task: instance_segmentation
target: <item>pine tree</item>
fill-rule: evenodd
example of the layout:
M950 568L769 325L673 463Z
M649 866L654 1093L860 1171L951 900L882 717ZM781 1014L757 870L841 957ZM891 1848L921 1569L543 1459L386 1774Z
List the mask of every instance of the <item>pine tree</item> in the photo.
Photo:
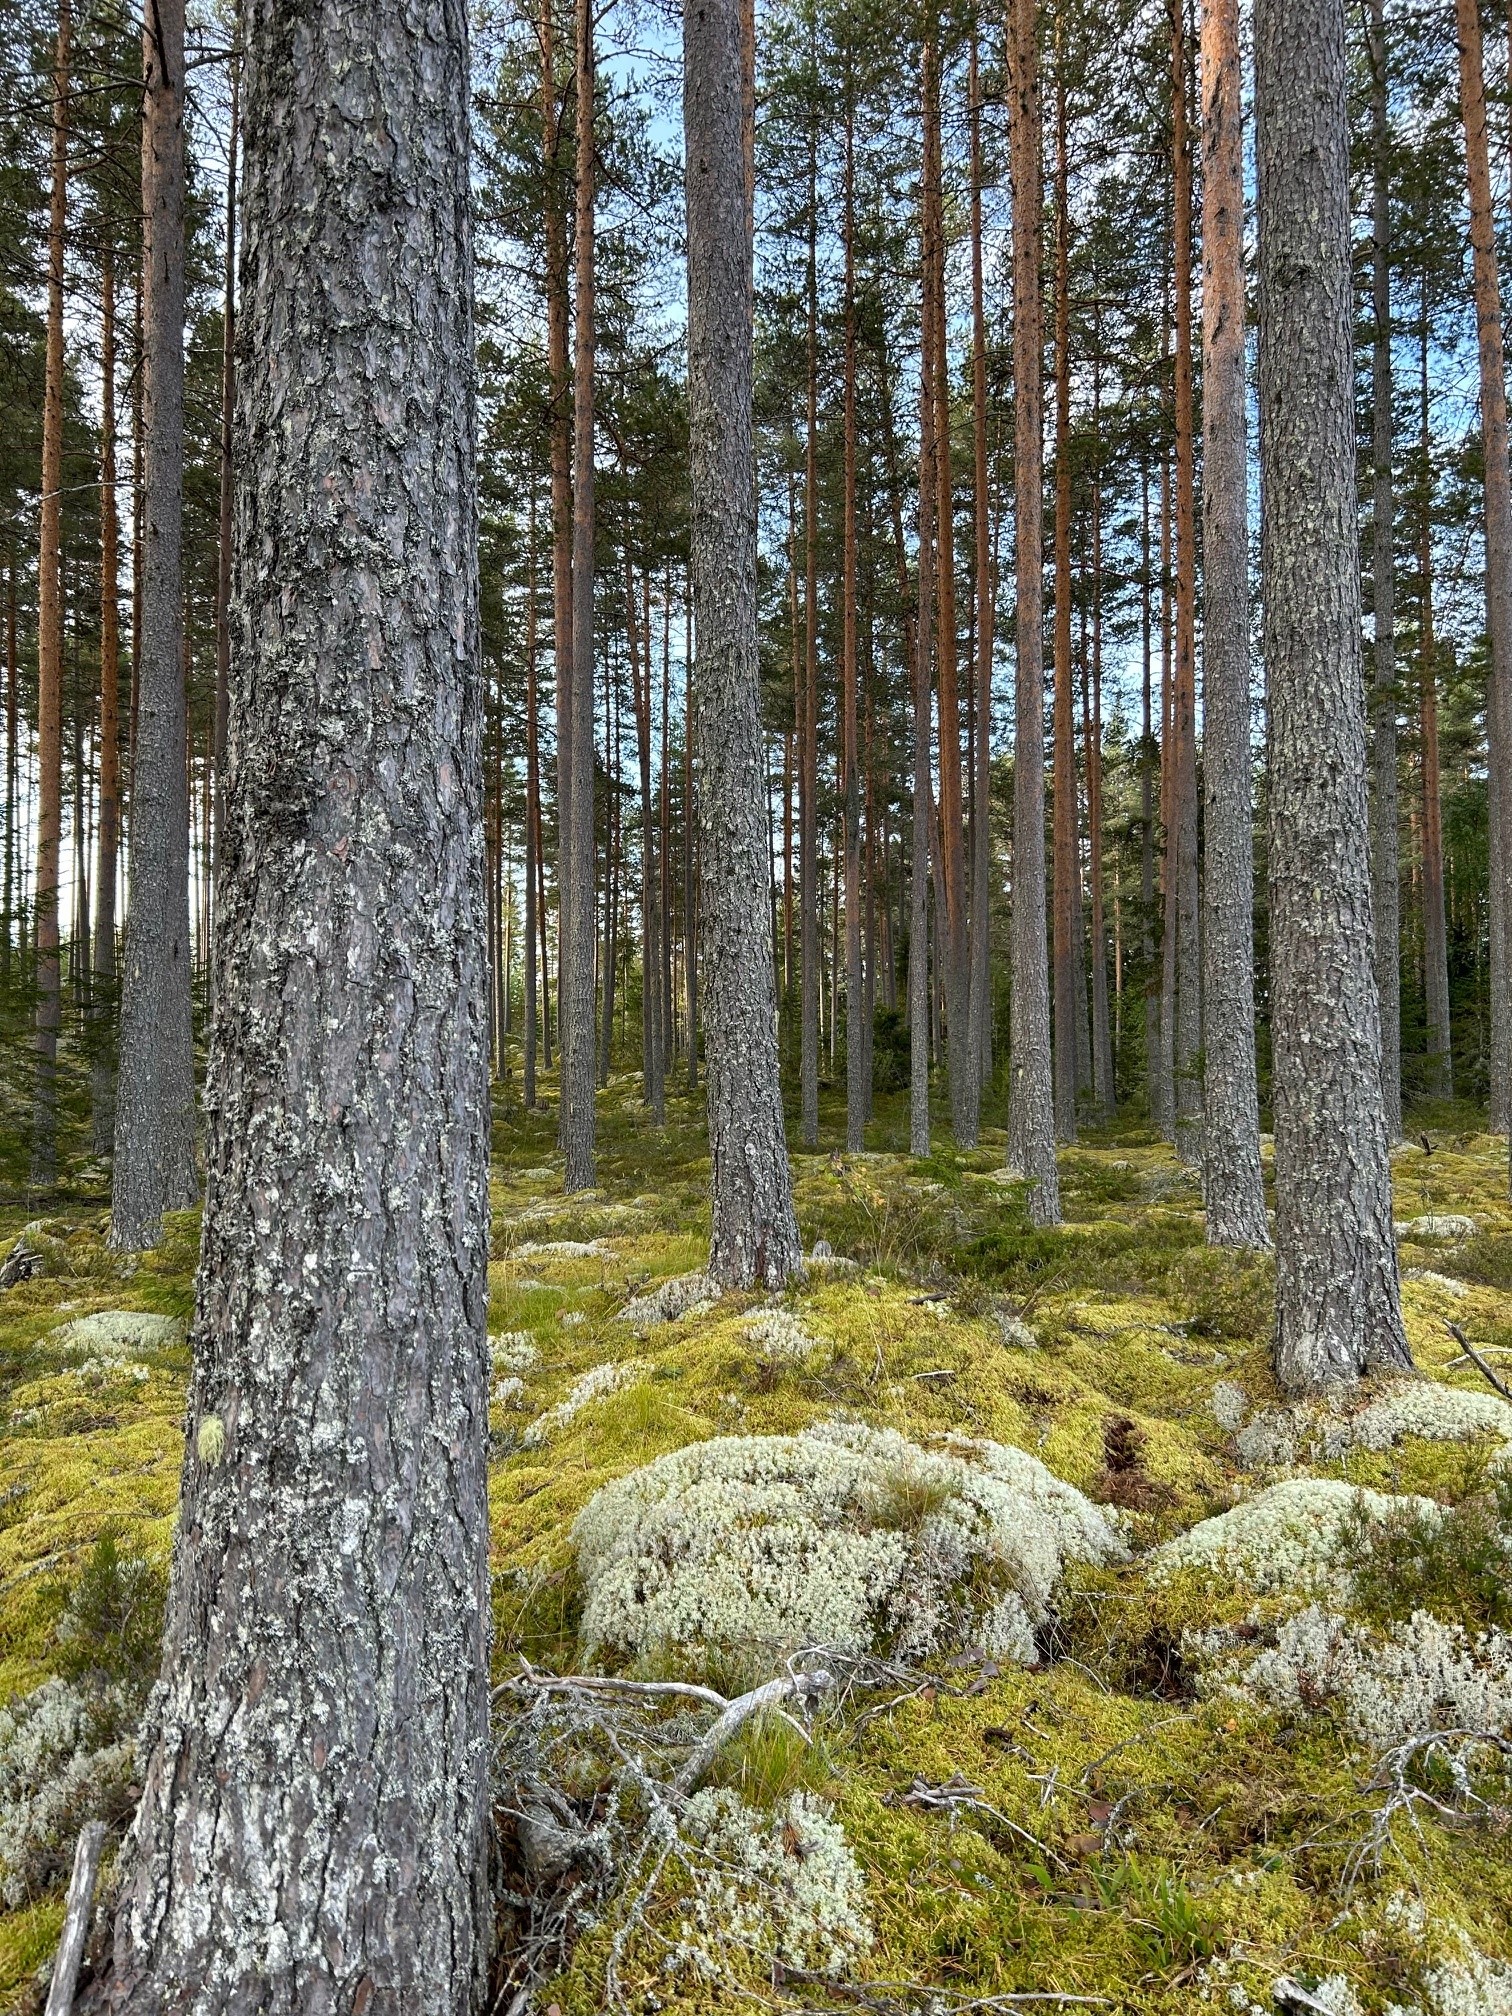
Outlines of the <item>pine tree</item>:
M1256 105L1259 208L1259 368L1264 636L1270 707L1270 863L1277 1255L1275 1365L1282 1386L1303 1391L1356 1380L1366 1369L1410 1364L1401 1316L1381 1075L1370 897L1360 595L1356 542L1352 277L1344 8L1341 0L1256 0Z
M752 439L753 295L740 0L702 0L684 9L684 78L688 285L688 396L690 425L693 607L698 650L701 853L705 865L703 987L713 1212L710 1271L727 1285L779 1287L802 1266L783 1127L769 902L770 874L757 639L755 473Z

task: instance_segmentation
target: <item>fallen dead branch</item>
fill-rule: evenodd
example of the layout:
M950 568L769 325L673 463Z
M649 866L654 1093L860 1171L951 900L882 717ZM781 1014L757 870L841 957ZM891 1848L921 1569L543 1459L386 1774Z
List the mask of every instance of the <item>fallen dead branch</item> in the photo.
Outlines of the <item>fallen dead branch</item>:
M1367 1866L1377 1874L1394 1842L1394 1824L1404 1814L1420 1837L1423 1813L1453 1825L1477 1818L1499 1826L1512 1822L1512 1810L1484 1796L1474 1781L1487 1765L1498 1765L1504 1774L1512 1772L1512 1740L1494 1731L1466 1728L1422 1732L1385 1752L1365 1790L1386 1795L1372 1815L1366 1834L1352 1848L1344 1866L1344 1886L1349 1889ZM1435 1768L1448 1776L1449 1789L1443 1794L1422 1781L1425 1774Z

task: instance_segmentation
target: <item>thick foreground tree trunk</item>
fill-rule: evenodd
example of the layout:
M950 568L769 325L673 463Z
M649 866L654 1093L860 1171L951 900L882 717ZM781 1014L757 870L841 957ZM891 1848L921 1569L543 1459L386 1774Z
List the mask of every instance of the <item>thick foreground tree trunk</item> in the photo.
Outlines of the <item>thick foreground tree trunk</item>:
M193 1336L194 1370L162 1677L144 1739L144 1795L119 1907L108 2005L112 2010L454 2016L472 2009L486 1957L489 1595L486 1510L487 996L476 583L466 11L454 0L424 16L379 0L355 17L245 0L244 247L232 693L210 1088L208 1190Z
M1270 1243L1260 1159L1254 1026L1253 835L1251 791L1244 268L1239 0L1207 0L1202 12L1204 449L1204 666L1206 846L1203 955L1204 971L1204 1179L1208 1244L1265 1247Z
M1355 1381L1366 1368L1410 1364L1401 1315L1380 1065L1380 1021L1373 962L1355 483L1353 325L1344 0L1256 0L1261 469L1265 655L1270 701L1270 876L1277 1218L1276 1371L1289 1391Z
M1029 1213L1037 1225L1060 1222L1051 1067L1049 989L1046 942L1042 600L1043 424L1041 266L1042 136L1035 0L1007 0L1007 27L1015 317L1013 349L1017 552L1014 832L1009 1114L1006 1167L1029 1184Z
M780 1287L802 1265L783 1127L770 910L770 866L758 662L754 448L752 439L753 283L743 122L741 0L688 0L684 16L689 388L693 604L698 651L698 739L706 1071L713 1193L712 1273L727 1285Z
M143 561L130 810L129 903L123 965L110 1237L115 1246L132 1250L157 1244L163 1211L187 1206L196 1200L190 919L188 901L188 814L181 543L182 532L184 373L184 0L161 0L143 33L144 107L142 146L143 264L142 302Z

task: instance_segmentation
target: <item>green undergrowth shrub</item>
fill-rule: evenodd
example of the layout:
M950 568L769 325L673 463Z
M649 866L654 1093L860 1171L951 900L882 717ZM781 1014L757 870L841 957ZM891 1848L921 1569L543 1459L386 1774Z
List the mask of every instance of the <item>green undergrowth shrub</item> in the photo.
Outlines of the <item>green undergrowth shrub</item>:
M1370 1521L1356 1512L1341 1536L1340 1564L1351 1580L1351 1609L1377 1624L1406 1623L1421 1611L1475 1632L1512 1629L1512 1469L1487 1474L1485 1452L1481 1452L1479 1488L1470 1488L1457 1503L1436 1514L1407 1499L1381 1519Z

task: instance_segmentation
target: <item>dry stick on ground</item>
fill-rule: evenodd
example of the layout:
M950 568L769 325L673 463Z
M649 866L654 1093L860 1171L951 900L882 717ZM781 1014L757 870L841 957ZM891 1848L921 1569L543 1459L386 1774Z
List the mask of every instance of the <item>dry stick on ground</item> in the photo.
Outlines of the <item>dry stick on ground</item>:
M1367 1863L1378 1873L1391 1840L1393 1823L1399 1814L1406 1811L1415 1831L1421 1832L1418 1808L1425 1807L1435 1816L1446 1821L1462 1821L1467 1812L1493 1813L1492 1804L1475 1792L1469 1781L1470 1761L1476 1751L1484 1749L1500 1754L1504 1771L1512 1772L1512 1739L1484 1729L1455 1728L1418 1733L1385 1753L1367 1790L1386 1792L1386 1798L1374 1814L1367 1835L1355 1845L1344 1867L1344 1889L1350 1889ZM1417 1761L1442 1764L1456 1788L1454 1798L1445 1800L1409 1778L1409 1771Z
M1512 1402L1512 1392L1471 1342L1462 1328L1453 1322L1445 1319L1445 1327L1460 1345L1465 1353L1496 1391L1506 1399Z
M91 1918L92 1904L105 1833L105 1822L95 1819L84 1826L78 1840L67 1898L63 1928L46 2005L45 2016L67 2016L72 2011L76 1984Z

